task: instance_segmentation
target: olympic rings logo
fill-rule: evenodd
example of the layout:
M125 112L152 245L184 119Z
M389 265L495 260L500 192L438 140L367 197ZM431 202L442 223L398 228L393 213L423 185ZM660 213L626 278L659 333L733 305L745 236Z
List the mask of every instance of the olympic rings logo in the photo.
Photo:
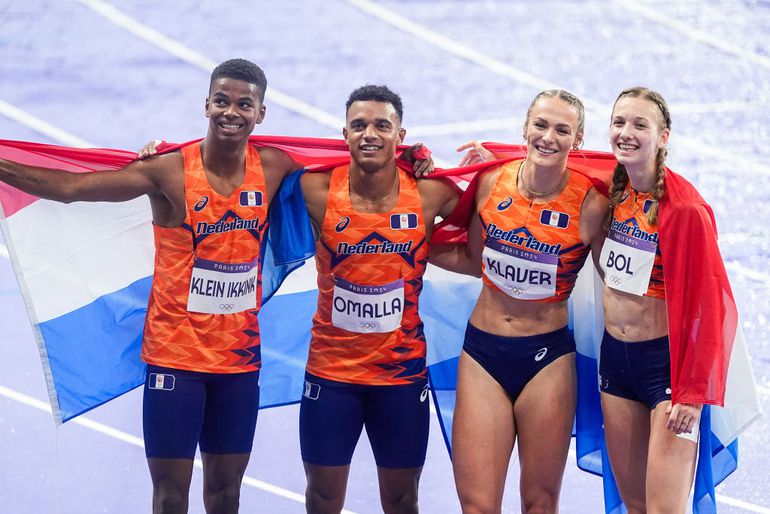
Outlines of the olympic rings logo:
M610 282L615 285L619 285L623 282L622 278L616 275L610 275L607 277Z
M235 305L232 303L228 303L230 304L220 304L219 306L220 310L225 311L230 311L235 308Z
M373 330L376 328L377 324L374 322L370 322L360 321L359 324L359 328L363 329L364 330Z
M520 295L524 293L524 290L513 286L506 286L506 290L512 295L516 296Z

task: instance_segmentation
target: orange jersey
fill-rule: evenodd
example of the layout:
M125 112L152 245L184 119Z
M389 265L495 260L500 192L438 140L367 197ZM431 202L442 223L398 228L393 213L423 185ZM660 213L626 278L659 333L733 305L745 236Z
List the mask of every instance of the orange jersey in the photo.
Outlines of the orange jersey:
M349 196L349 175L347 165L332 170L326 211L316 254L319 294L317 311L314 317L307 371L316 376L342 382L372 385L395 385L412 383L426 377L426 352L423 325L418 313L418 300L428 256L428 244L419 193L414 178L399 169L399 196L396 206L387 213L365 213L354 211Z
M582 242L579 225L583 201L593 185L589 179L581 174L571 171L564 189L557 197L545 202L528 200L519 193L516 180L523 161L515 161L503 165L488 198L479 210L483 230L484 248L482 263L484 284L518 299L542 302L559 302L567 300L574 286L577 275L591 249Z
M156 251L154 275L144 332L142 359L149 364L193 371L215 373L235 373L259 370L261 365L257 314L261 303L261 245L267 225L267 198L264 177L258 151L248 144L243 184L228 197L224 197L213 190L206 179L199 143L181 148L184 160L186 216L181 227L169 228L154 225Z
M615 207L609 229L608 240L623 239L634 243L636 248L642 247L655 256L649 274L649 280L646 290L642 295L661 299L665 299L665 288L657 223L651 226L646 215L654 201L651 193L637 192L628 184L622 196L619 204ZM620 262L616 258L615 269L623 271L624 262ZM606 259L602 259L602 265L606 268L608 263ZM644 288L640 288L640 294Z

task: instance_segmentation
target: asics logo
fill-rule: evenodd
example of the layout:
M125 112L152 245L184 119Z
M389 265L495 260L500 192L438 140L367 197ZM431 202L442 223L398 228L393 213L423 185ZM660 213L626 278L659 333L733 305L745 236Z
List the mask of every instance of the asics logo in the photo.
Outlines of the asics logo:
M346 216L343 216L340 221L335 227L335 231L339 233L340 232L344 231L346 229L350 222L350 218Z
M201 196L198 202L194 205L193 209L195 212L199 212L205 208L209 200L209 196L204 195L202 196Z
M501 201L497 206L497 210L500 211L506 210L512 203L513 201L512 199L509 195L505 200Z
M539 350L533 359L537 362L541 361L546 355L549 349L544 347Z
M420 397L420 401L422 404L426 400L428 395L429 387L430 386L426 385L421 392Z

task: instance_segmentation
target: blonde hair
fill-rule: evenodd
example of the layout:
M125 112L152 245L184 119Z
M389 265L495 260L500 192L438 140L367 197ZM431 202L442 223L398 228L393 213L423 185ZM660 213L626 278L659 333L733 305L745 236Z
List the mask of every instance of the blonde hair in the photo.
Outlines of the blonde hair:
M527 111L524 127L524 136L526 139L526 129L530 119L531 112L536 102L541 98L559 98L575 108L578 114L578 124L576 138L581 139L584 131L585 117L585 110L582 101L575 95L565 90L557 89L548 89L537 94L532 101Z
M665 159L667 155L667 148L660 148L657 153L655 162L656 174L655 186L652 194L653 202L646 214L648 222L652 225L657 223L659 202L665 193ZM655 104L660 110L666 129L671 129L671 116L666 102L662 96L657 92L645 87L634 87L622 91L617 98L614 105L623 97L642 98ZM628 174L624 166L618 162L613 174L609 195L609 214L605 224L607 228L613 217L615 208L620 202L629 180Z

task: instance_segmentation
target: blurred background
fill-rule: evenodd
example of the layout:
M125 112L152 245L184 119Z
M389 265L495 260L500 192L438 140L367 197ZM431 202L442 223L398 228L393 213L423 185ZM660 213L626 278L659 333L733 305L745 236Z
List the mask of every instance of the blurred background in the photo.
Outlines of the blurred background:
M669 166L693 182L716 212L721 245L742 318L764 409L770 406L770 47L770 4L767 0L681 1L410 1L324 0L153 2L146 0L0 0L0 137L61 145L137 149L155 137L178 143L205 135L204 105L211 67L227 58L244 57L262 66L268 76L267 115L257 134L340 137L348 92L364 83L387 84L404 98L407 143L422 141L432 149L439 164L452 165L460 159L454 148L470 139L519 143L528 104L539 90L554 87L567 89L584 99L587 110L585 149L607 150L610 108L621 89L641 84L657 90L669 101L673 119ZM0 238L0 513L133 513L150 511L151 486L141 445L141 394L135 391L57 429L48 411L44 376L5 246ZM242 512L301 513L304 476L299 455L296 406L261 411L253 454L242 496ZM741 465L719 489L719 513L770 512L770 422L763 418L741 440ZM422 513L459 512L449 461L436 423L421 486ZM357 513L380 512L375 467L363 437L352 468L346 510ZM570 458L560 506L563 513L594 513L602 511L601 479L579 472ZM518 512L518 462L512 461L504 512ZM191 491L191 513L202 513L200 473L197 469Z

